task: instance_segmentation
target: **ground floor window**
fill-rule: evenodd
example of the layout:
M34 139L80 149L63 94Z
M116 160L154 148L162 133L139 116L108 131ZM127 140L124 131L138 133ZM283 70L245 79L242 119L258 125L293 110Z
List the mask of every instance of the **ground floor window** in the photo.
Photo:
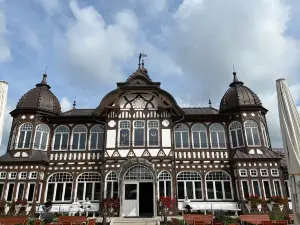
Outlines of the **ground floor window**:
M0 183L0 199L3 199L4 189L4 183Z
M6 200L8 201L12 201L13 200L13 196L15 184L13 183L8 183L7 188L8 186L7 191L7 196Z
M171 191L171 177L170 173L166 171L162 171L159 175L158 180L159 180L158 184L159 196L164 196L164 197L168 196L172 196Z
M35 192L35 188L36 184L34 183L29 183L27 189L27 195L26 199L30 202L33 201Z
M272 195L270 184L270 181L268 180L263 180L262 183L263 183L264 197L267 199L271 197Z
M107 175L106 182L106 198L114 198L119 197L118 190L118 184L117 173L113 171Z
M281 183L280 180L273 180L274 190L274 195L277 196L283 196L282 193Z
M95 172L89 172L81 174L78 178L77 189L77 196L78 200L86 200L88 199L92 201L98 201L100 200L101 186L101 177L99 173Z
M182 172L178 174L177 179L177 183L178 199L185 199L186 195L189 199L202 199L202 182L200 174L196 172Z
M16 198L17 200L21 200L24 199L25 184L26 183L18 183L17 194Z
M206 176L206 183L207 199L210 200L231 200L232 198L232 194L231 179L229 175L223 171L211 171L213 172L209 172Z
M54 202L56 202L71 201L73 182L73 178L71 174L67 173L56 173L49 177L47 189L47 195L46 200L50 200Z
M250 195L249 181L245 180L242 180L241 182L242 190L242 194L244 199L248 196Z
M252 180L252 182L253 194L261 197L261 193L259 181L257 180Z

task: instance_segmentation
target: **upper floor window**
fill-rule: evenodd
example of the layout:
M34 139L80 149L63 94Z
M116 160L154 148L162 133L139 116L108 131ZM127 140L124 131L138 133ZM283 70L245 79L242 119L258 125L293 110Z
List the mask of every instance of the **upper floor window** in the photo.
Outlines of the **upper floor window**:
M73 129L72 140L72 149L75 150L84 150L86 148L86 144L87 128L83 125L78 125Z
M148 121L148 145L151 146L159 146L159 122L157 121Z
M42 150L46 150L48 141L49 134L50 130L48 126L44 124L41 124L37 126L35 134L34 148Z
M16 179L17 177L17 172L10 172L9 175L9 179Z
M269 142L265 126L262 122L260 122L262 135L263 139L263 142L265 147L269 147Z
M60 125L55 129L54 136L54 150L67 150L68 148L69 133L69 129L68 127L64 125Z
M25 123L21 125L19 129L18 146L18 148L29 148L30 146L31 139L33 127L32 124L28 123Z
M100 125L96 125L92 127L90 137L90 149L93 150L103 149L104 141L104 130L102 126Z
M225 148L226 146L225 136L225 132L224 127L220 124L215 123L210 126L210 130L211 146L213 148Z
M271 169L271 172L272 176L279 176L279 172L278 169Z
M134 141L134 146L144 146L145 142L145 122L143 121L134 121L133 126L134 131L133 135Z
M175 138L175 147L178 148L188 148L189 146L189 131L187 126L183 124L179 124L174 127Z
M231 144L232 148L235 148L244 146L244 143L242 131L242 126L239 122L235 121L230 124L229 128L231 140Z
M192 128L193 147L194 148L208 148L207 134L207 130L205 126L202 124L198 124L200 123L193 125Z
M259 135L258 126L256 122L252 120L250 120L245 122L245 129L247 144L249 146L259 146L261 145Z
M26 179L27 177L27 172L20 172L19 175L19 179Z
M239 172L241 177L243 177L247 176L247 170L245 169L240 169Z
M38 175L38 172L30 172L29 177L29 179L37 179Z
M128 147L130 142L130 122L128 121L120 121L119 128L119 146L126 147Z
M260 170L261 176L268 176L268 170L266 169L262 169Z
M6 174L8 173L4 172L0 172L0 179L6 179ZM1 197L1 196L0 195L0 197Z
M250 169L250 176L254 177L258 176L258 174L257 169Z

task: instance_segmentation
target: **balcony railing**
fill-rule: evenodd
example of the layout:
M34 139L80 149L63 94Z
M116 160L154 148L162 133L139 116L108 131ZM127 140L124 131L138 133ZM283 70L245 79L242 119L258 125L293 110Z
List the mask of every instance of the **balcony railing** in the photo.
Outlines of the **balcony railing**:
M92 151L96 151L103 150L104 146L102 145L96 146L96 148L91 148L90 146L86 146L85 144L85 148L80 148L76 147L79 145L39 145L34 143L30 143L25 145L21 145L17 143L13 145L12 145L11 149L22 149L26 150L31 149L39 150L43 150L45 151L49 149L53 151L65 151L70 150L79 151L83 151L87 150Z
M212 150L209 149L205 150L198 151L184 150L180 150L175 151L175 158L181 160L193 159L194 160L225 160L229 158L229 155L228 150Z

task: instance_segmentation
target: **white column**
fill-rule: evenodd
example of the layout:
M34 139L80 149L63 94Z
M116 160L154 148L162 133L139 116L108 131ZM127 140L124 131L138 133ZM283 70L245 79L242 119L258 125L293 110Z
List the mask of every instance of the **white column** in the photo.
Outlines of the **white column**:
M6 108L7 100L8 87L8 83L5 81L0 81L0 147L1 147L3 132L4 124L4 120Z

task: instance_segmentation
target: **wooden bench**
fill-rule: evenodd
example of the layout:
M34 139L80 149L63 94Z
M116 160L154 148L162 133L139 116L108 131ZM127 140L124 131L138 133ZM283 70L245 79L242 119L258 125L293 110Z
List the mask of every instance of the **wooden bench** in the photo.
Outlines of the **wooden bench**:
M263 224L263 221L270 221L269 215L267 214L254 214L252 215L240 215L240 219L242 224L245 222L253 224Z
M188 224L195 224L200 221L202 221L206 224L212 224L213 220L213 215L209 215L193 214L195 215L191 214L186 214L185 216L184 214L184 219L187 223Z
M69 224L71 223L72 225L86 223L87 221L87 217L85 216L59 216L58 219L58 223L65 224L63 223Z
M1 217L0 220L0 224L3 225L11 225L20 224L25 225L27 222L27 216L9 216L5 217Z

